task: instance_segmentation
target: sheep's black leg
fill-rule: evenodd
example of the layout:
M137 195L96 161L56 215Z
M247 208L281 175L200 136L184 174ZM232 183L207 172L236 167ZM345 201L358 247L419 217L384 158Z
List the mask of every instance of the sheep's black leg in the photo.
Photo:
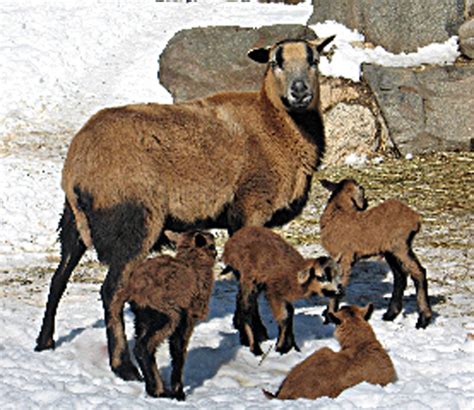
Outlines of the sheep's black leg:
M170 338L170 352L172 360L171 391L171 396L180 401L185 400L185 396L183 386L183 370L189 341L193 331L194 325L193 321L184 311L181 316L181 320L175 331Z
M268 340L268 335L267 330L262 321L259 312L257 299L255 302L251 304L252 309L251 314L251 319L252 327L254 331L255 338L259 343ZM257 295L256 299L259 297Z
M263 354L259 344L259 342L255 336L255 332L253 327L252 314L256 308L258 311L258 293L255 289L249 290L245 289L241 289L238 296L238 302L240 305L239 311L240 319L240 327L238 328L240 335L240 340L242 345L248 345L251 352L255 355L259 355Z
M276 350L282 354L289 352L293 348L298 351L300 350L295 341L293 330L293 324L294 308L290 303L273 299L269 299L270 306L273 314L278 324L279 332L276 348Z
M170 318L166 315L153 309L145 308L139 308L132 304L132 309L135 315L136 344L134 350L135 356L145 379L146 393L153 397L167 397L168 395L165 390L163 382L156 364L155 353L156 347L160 342L164 340L171 331Z
M41 329L38 337L36 343L35 351L39 351L54 348L54 327L55 318L59 302L66 288L67 283L74 269L78 264L86 249L85 245L81 239L75 225L75 219L71 209L67 201L59 225L60 232L59 237L61 245L61 260L51 280L50 288L44 316Z
M101 289L101 294L104 311L105 320L110 364L112 369L115 374L124 380L142 380L141 376L138 370L131 360L126 337L123 315L123 311L124 307L123 303L118 303L115 299L115 294L117 290L117 284L120 283L121 268L111 267L106 277Z
M394 285L391 299L389 303L389 307L383 316L383 320L390 321L394 319L401 311L403 302L403 295L406 288L407 282L407 276L403 269L399 260L391 253L385 254L385 258L394 276Z
M146 222L148 212L142 203L128 200L106 208L94 208L94 198L92 194L76 186L74 189L80 209L86 214L90 229L92 241L100 261L108 265L109 269L101 290L107 334L110 363L113 371L124 380L140 380L140 375L130 358L124 326L123 315L123 303L116 298L116 292L132 269L145 257L148 249L144 249L144 242L153 245L155 239L148 238L149 234Z

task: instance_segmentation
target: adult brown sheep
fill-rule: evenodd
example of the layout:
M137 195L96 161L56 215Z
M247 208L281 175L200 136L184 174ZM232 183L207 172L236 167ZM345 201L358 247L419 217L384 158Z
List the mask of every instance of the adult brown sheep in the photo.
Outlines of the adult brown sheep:
M323 49L334 37L311 41L286 40L268 47L250 50L248 56L256 62L268 64L260 92L228 92L189 102L174 105L140 104L102 110L93 116L72 140L63 169L62 187L66 195L64 212L60 222L61 261L52 279L45 314L36 347L37 351L54 348L54 321L57 307L71 273L88 247L94 246L100 260L110 268L101 289L106 325L110 364L113 371L124 380L139 380L139 372L130 359L123 321L123 309L110 309L117 290L125 284L131 271L155 248L164 241L163 229L179 231L189 229L226 228L231 234L243 226L272 226L284 224L300 213L307 200L313 172L320 162L324 149L324 140L319 97L318 61Z

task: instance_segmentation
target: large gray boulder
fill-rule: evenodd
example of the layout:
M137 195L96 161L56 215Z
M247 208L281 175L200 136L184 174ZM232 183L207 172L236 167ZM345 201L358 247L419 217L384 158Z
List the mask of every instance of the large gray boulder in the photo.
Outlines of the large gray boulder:
M436 42L444 42L450 37L457 34L458 29L464 20L465 6L465 0L328 0L313 0L314 11L307 24L314 24L330 20L334 20L360 32L365 35L366 41L382 46L393 53L408 52L416 51L418 47L424 46Z
M391 138L402 155L410 153L416 154L443 151L469 151L474 137L474 64L469 64L450 66L438 66L418 68L392 68L369 65L363 65L363 78L375 94L381 110L387 124Z
M472 18L464 22L461 26L459 30L459 43L460 51L467 57L474 60L474 18Z
M224 90L232 90L251 91L259 89L264 72L265 66L257 64L247 57L247 52L253 48L266 46L288 38L316 39L314 31L302 25L276 25L262 27L257 29L227 26L219 26L188 29L178 32L168 43L159 60L160 69L159 74L159 80L172 95L175 102L201 97Z

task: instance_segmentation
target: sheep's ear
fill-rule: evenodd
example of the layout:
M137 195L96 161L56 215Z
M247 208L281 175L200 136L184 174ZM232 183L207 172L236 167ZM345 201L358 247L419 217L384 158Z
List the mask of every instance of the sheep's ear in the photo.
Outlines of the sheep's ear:
M320 54L322 53L324 48L330 43L334 40L335 36L336 35L332 35L332 36L321 38L316 39L308 42L312 45L313 45Z
M303 285L308 282L311 278L315 276L315 271L313 267L307 269L305 269L297 273L297 280L299 285Z
M321 185L326 189L332 192L336 189L338 184L330 181L326 179L321 179L320 182Z
M265 64L269 61L270 51L271 47L266 47L262 48L257 48L249 50L247 54L249 58L258 63Z
M334 323L336 325L340 325L342 322L334 313L330 312L328 312L327 315L327 317L330 323Z
M163 233L169 241L173 242L173 243L177 244L182 234L168 230L165 230Z
M207 244L207 240L206 239L201 233L197 233L194 238L195 242L195 246L198 247L203 247Z
M374 310L374 305L371 303L370 302L367 306L361 309L362 311L363 316L364 320L368 321L371 317L372 314Z

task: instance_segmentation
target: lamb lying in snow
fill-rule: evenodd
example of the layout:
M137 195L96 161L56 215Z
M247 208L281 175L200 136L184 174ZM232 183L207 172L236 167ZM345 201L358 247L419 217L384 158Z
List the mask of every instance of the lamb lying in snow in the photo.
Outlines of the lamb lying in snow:
M368 321L373 311L373 305L370 304L364 308L360 308L354 305L342 307L337 313L328 312L328 317L336 326L335 335L341 346L339 353L325 347L316 351L292 369L282 383L276 394L263 390L266 398L291 399L305 398L310 399L316 399L323 396L336 397L346 389L363 382L378 384L383 386L396 380L396 373L390 358L376 337Z

